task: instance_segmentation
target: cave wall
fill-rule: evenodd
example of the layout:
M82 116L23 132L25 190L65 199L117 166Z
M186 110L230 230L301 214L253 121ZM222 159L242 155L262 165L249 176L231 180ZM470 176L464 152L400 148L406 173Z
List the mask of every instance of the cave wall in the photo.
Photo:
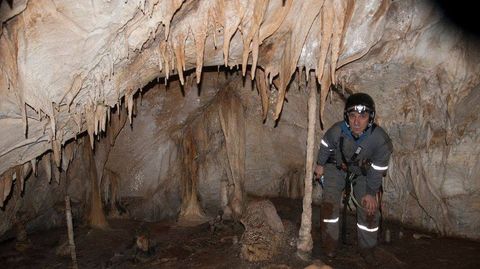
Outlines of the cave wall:
M388 13L385 31L382 38L365 57L340 70L338 75L346 80L343 82L355 91L365 91L372 95L379 110L377 121L384 127L391 137L394 145L394 152L388 173L384 181L384 189L385 215L403 222L438 231L444 234L453 234L473 238L480 238L480 202L478 165L479 149L478 144L479 106L473 104L479 99L480 73L478 39L447 23L445 19L438 11L421 1L401 1L393 3ZM417 8L410 9L411 5Z
M68 168L64 170L58 169L54 161L52 152L48 152L36 159L33 165L29 165L28 173L24 174L25 180L22 182L18 176L13 183L12 190L0 211L0 241L14 237L18 223L22 223L29 232L36 232L51 228L65 225L65 195L69 195L71 200L72 215L75 219L76 225L83 223L84 215L87 211L88 202L90 195L90 188L89 175L88 171L92 169L90 165L86 160L83 143L89 143L85 136L81 136L78 140L70 141L67 146L68 150L71 154L68 158L64 157L63 162Z
M248 195L271 197L283 196L293 198L299 198L303 195L304 163L306 146L307 110L305 99L307 93L305 72L296 74L291 84L285 109L278 124L271 120L263 121L261 102L257 88L249 80L245 80L237 70L217 72L205 72L200 87L193 83L188 83L182 88L177 80L165 85L157 84L136 100L136 113L131 126L127 123L118 136L108 156L105 168L120 177L120 195L122 199L131 201L129 208L130 212L135 218L153 221L177 216L180 209L182 194L181 174L183 161L180 153L182 142L192 132L197 151L198 179L197 189L202 208L211 215L222 209L222 184L228 184L228 163L224 136L219 119L219 108L222 101L221 92L231 91L236 102L240 102L244 110L246 134L245 191ZM329 125L342 118L343 101L338 95L334 94L327 103L325 113L325 124ZM321 136L322 130L317 129L317 136ZM272 96L270 103L274 104L275 96ZM271 105L269 113L274 113Z
M297 66L311 70L326 64L316 75L323 75L322 86L325 90L331 77L340 94L322 91L319 101L325 128L341 118L341 92L363 91L373 95L378 107L378 121L392 137L395 150L385 184L385 213L389 217L446 234L479 238L480 223L478 122L479 53L478 42L459 30L448 25L437 10L424 0L392 1L357 1L347 28L336 32L342 43L337 52L323 53L326 44L318 33L333 29L323 26L320 17L330 14L310 1L269 1L259 32L263 39L256 53L242 43L249 34L236 29L257 29L250 24L253 12L251 1L241 2L246 20L242 20L237 6L229 5L223 10L214 5L216 1L115 1L88 2L68 1L26 1L17 1L14 9L5 11L7 4L1 5L0 62L0 126L0 173L38 158L47 151L54 150L49 163L67 170L63 157L66 142L85 131L96 141L97 173L120 178L120 196L133 198L131 212L134 217L150 220L175 216L181 203L181 190L178 145L185 127L209 129L209 150L202 148L203 163L200 167L199 196L204 209L215 210L219 202L221 184L225 181L224 164L225 152L214 103L215 93L226 88L235 90L245 109L247 138L246 191L252 194L268 196L282 195L299 197L298 181L302 180L306 131L306 92L301 90L305 82L297 74L290 83L284 104L283 92ZM269 81L269 110L266 124L262 123L263 115L261 99L248 83L239 78L205 79L199 87L188 71L199 64L200 49L203 54L205 67L225 64L237 71L246 50L248 64L256 60ZM25 203L36 201L31 195L40 191L51 193L50 204L59 198L55 188L44 179L33 185L34 179L26 180ZM172 76L169 89L158 86L160 94L145 93L145 106L139 105L138 91L155 77ZM206 10L224 11L219 18L238 18L243 24L216 21L214 25L195 24L195 16ZM108 117L117 115L109 112L120 102L123 113L117 127L121 133L109 139L110 132L101 133ZM4 230L10 227L19 196L2 208ZM284 109L276 128L272 122L283 105ZM45 207L28 207L31 212L49 210ZM208 32L207 37L188 35L196 30L201 34ZM205 48L199 48L194 40L204 40ZM284 17L280 16L285 7L291 8ZM188 78L173 75L186 71ZM82 198L85 192L80 187L77 194ZM343 6L338 15L350 10ZM212 22L203 16L200 22ZM130 127L129 115L135 115ZM181 88L177 79L185 80ZM323 132L318 129L317 142Z

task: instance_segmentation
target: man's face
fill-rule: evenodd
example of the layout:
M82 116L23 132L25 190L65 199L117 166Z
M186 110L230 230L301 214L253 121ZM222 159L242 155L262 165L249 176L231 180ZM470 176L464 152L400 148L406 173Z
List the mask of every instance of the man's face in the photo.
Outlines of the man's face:
M363 111L365 112L360 113L356 111L350 111L352 112L348 112L348 115L349 125L352 132L355 136L358 136L363 133L367 127L369 122L369 112Z

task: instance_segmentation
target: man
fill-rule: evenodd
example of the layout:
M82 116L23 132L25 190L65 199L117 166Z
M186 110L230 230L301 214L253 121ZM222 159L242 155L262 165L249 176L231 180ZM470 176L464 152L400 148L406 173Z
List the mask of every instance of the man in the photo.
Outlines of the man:
M393 149L390 138L385 131L374 123L375 115L375 105L373 99L366 93L354 93L347 99L344 111L344 120L336 123L326 132L321 142L314 174L317 179L324 175L324 185L321 213L321 224L322 242L326 255L331 258L335 257L339 233L339 213L341 196L345 186L347 173L353 175L353 194L361 207L357 206L357 234L360 253L368 264L376 263L372 252L377 243L377 233L379 226L380 213L377 195L380 190L382 179L388 167L389 159Z

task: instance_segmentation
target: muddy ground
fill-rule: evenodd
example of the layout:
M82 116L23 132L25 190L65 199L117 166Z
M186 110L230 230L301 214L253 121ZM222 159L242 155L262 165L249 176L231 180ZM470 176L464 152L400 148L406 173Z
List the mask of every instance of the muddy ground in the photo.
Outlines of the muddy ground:
M240 259L240 239L244 230L241 224L230 221L221 221L202 224L194 227L182 227L171 221L148 223L124 219L109 219L110 228L104 231L91 229L81 225L75 226L75 236L78 262L79 268L246 268L303 268L311 263L299 259L296 255L295 241L300 223L301 200L276 199L271 199L284 223L295 228L295 232L289 242L281 249L281 253L269 261L253 263ZM376 254L380 263L379 268L426 268L430 269L473 268L480 268L480 243L463 239L442 237L437 235L405 227L397 223L384 222L379 246ZM67 247L60 247L67 239L66 227L29 234L30 247L20 246L13 239L0 243L0 268L68 268L72 265ZM312 254L312 259L318 259L335 268L368 268L356 250L355 220L352 214L348 219L348 244L344 245L335 259L328 259L321 253L320 244L318 207L314 207L314 229L313 233L314 247ZM150 238L151 246L150 251L146 253L139 251L136 247L136 236L144 234ZM390 232L390 242L385 242L385 230Z

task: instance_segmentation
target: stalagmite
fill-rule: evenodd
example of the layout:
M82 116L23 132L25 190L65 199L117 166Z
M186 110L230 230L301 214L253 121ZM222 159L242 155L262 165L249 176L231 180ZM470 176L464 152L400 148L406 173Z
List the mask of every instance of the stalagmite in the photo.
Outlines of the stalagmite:
M181 155L183 159L183 174L182 172L183 185L182 202L181 211L177 222L182 225L194 225L208 221L208 220L199 204L197 190L197 186L199 177L198 172L198 163L197 159L198 155L198 146L195 140L197 133L190 128L185 133L183 138L181 151L182 151Z
M243 182L245 178L245 141L246 137L245 124L245 118L242 105L233 92L224 90L220 98L219 111L219 117L222 129L225 139L229 167L230 173L226 173L231 176L230 182L234 189L229 195L229 205L235 219L242 215L244 207L244 203Z
M67 226L68 235L68 239L70 251L72 262L72 268L74 269L78 269L78 268L75 245L74 238L74 233L73 228L72 217L70 201L70 197L67 195L65 198L65 210Z
M299 238L297 244L297 255L303 259L308 257L313 247L313 242L311 234L312 218L312 209L311 205L312 201L312 183L314 159L315 137L315 131L317 99L317 85L313 73L310 73L308 85L310 89L308 104L308 120L307 143L307 149L305 169L305 181L304 179L305 189L303 203L303 209L301 221L301 226L299 232Z
M88 143L84 143L83 151L83 155L86 160L89 167L90 189L91 187L90 198L90 209L88 215L88 221L90 226L94 228L104 229L108 227L108 224L104 213L102 204L101 193L99 189L99 185L97 177L96 165L95 162L92 148L88 146Z

